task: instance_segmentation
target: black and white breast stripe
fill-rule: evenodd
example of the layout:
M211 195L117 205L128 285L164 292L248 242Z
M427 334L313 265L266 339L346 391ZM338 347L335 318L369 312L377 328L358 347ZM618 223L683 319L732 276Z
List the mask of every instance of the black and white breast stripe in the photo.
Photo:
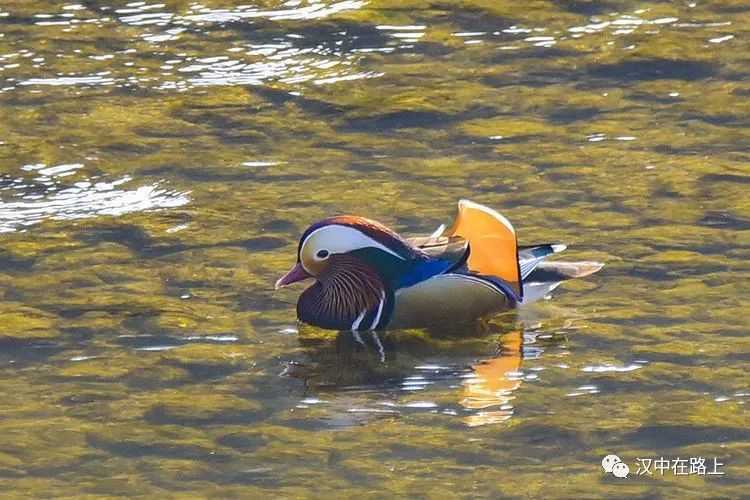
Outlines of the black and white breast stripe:
M357 317L351 326L351 331L356 331L375 330L384 326L387 321L386 314L388 307L389 298L385 291L380 291L380 299L376 308L369 310L363 310Z

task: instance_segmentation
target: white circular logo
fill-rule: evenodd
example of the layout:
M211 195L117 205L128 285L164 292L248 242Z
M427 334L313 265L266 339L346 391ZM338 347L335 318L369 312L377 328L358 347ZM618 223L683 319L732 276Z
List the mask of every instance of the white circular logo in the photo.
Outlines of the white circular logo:
M612 468L612 473L615 477L620 478L626 478L629 473L629 467L626 463L622 462L617 462Z
M611 454L606 456L602 460L602 466L605 472L610 473L613 471L613 467L617 464L622 462L617 455Z

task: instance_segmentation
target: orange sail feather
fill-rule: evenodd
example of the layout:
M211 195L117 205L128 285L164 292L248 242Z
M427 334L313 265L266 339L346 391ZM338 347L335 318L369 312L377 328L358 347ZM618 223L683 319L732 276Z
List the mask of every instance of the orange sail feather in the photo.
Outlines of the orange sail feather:
M523 292L521 282L518 255L518 249L516 233L509 221L496 211L467 200L461 200L458 205L458 213L453 225L444 232L442 236L460 236L469 242L470 254L467 264L470 271L483 275L499 277L511 285L521 298Z

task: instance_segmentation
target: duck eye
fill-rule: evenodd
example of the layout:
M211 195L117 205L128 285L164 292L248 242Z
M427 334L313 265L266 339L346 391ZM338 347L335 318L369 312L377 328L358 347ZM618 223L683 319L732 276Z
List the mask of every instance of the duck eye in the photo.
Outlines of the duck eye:
M316 255L318 259L326 259L329 255L329 251L324 249L319 251L318 251Z

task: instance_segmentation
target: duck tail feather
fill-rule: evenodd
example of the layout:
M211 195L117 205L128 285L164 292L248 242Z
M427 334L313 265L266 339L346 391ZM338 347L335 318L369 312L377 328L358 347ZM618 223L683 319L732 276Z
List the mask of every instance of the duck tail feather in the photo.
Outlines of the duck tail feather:
M540 262L530 275L526 279L527 282L556 282L585 277L595 273L603 267L604 263L593 261L571 262L549 261L551 262Z

